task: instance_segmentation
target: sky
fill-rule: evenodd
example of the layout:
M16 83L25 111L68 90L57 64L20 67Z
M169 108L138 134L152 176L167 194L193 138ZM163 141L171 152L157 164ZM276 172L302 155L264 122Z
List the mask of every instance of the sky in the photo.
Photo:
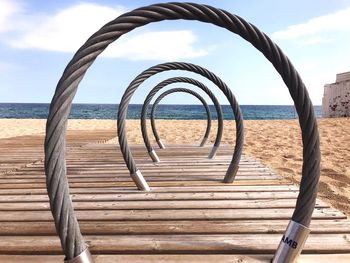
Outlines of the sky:
M233 33L213 25L194 21L175 20L153 23L137 29L123 36L112 44L102 53L88 70L81 83L73 103L119 103L123 93L130 82L140 73L150 67L160 63L175 61L188 62L207 68L221 78L230 88L241 105L289 105L293 104L287 88L269 61L249 43ZM105 24L122 14L139 7L157 3L157 1L118 1L62 0L58 1L36 0L0 0L0 102L49 103L64 69L80 46L94 33ZM267 0L224 1L204 0L194 2L213 6L238 15L256 26L273 40L289 58L299 73L305 84L314 105L321 105L324 84L335 82L335 74L350 71L350 0L295 0L291 1ZM206 79L196 74L177 70L158 74L145 81L136 92L131 103L142 103L150 90L159 82L169 77L186 76L192 77L206 84L214 93L222 104L229 103L219 88ZM184 94L173 94L164 99L162 103L175 104L200 104L194 97ZM178 87L188 87L201 93L197 88L187 84L178 83L167 86L167 89Z

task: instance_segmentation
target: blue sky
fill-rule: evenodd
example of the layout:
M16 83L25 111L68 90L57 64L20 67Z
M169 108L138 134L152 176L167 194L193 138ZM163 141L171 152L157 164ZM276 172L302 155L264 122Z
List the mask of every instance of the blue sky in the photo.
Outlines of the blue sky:
M273 104L282 105L293 104L288 91L278 74L267 60L248 43L239 37L223 29L211 25L198 22L177 20L150 24L127 34L112 44L98 58L88 71L80 85L74 103L119 103L124 90L136 75L151 66L168 61L182 61L194 63L207 68L224 80L230 87L240 104ZM156 3L156 1L84 1L64 0L58 1L0 0L0 102L50 102L61 74L76 50L84 43L86 39L106 23L121 14L138 7ZM311 99L315 105L320 105L323 93L323 84L335 82L335 74L350 70L350 0L314 0L304 1L298 0L288 1L266 0L226 1L207 0L198 2L214 6L238 15L255 25L271 37L291 60L308 88ZM159 74L146 81L135 94L132 103L142 103L146 95L154 85L168 77L189 76L200 80L213 90L222 104L228 104L223 94L213 84L195 74L177 71ZM181 94L173 94L165 99L162 103L198 103L195 98ZM167 88L184 87L188 84L174 84Z

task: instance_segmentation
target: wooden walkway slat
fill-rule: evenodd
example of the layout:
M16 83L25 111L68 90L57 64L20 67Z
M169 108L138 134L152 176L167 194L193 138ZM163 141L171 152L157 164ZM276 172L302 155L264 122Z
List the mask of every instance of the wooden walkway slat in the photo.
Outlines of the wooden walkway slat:
M38 135L30 135L22 136L11 138L0 139L0 175L15 171L24 167L27 165L42 161L44 157L44 150L43 145L44 139L44 135L40 134ZM68 146L81 146L93 141L99 142L103 142L114 137L116 135L109 130L98 130L90 132L72 131L68 131L66 139Z
M130 192L114 191L117 193L103 193L95 194L93 193L89 194L79 193L71 195L74 202L91 201L99 202L100 201L136 201L138 200L143 201L150 200L165 201L172 200L170 201L179 200L252 200L256 199L260 200L269 199L296 199L298 192L291 190L287 191L274 191L268 192L264 191L258 192L259 191L249 192L217 192L215 193L205 192L153 192L145 193L140 191L138 192ZM48 202L48 196L45 194L21 195L0 195L0 203L13 202ZM322 201L318 200L318 204L322 203Z
M295 209L289 208L262 208L260 209L196 209L195 211L190 209L160 209L138 210L77 210L76 213L78 220L108 220L143 220L147 217L147 220L191 220L195 219L206 220L217 219L224 220L247 219L253 220L270 218L271 219L283 219L288 220ZM25 213L22 211L0 211L0 222L5 221L52 221L52 214L48 211L26 211ZM342 213L334 209L318 209L316 208L313 215L313 218L346 219L346 216Z
M253 208L257 209L268 208L295 208L295 199L283 199L279 200L275 199L261 199L249 200L241 199L239 200L211 200L209 203L208 200L179 200L175 201L171 200L158 200L146 201L142 200L134 201L82 201L74 201L74 206L75 210L148 210L165 209L163 210L172 209L219 209L240 209ZM0 211L49 211L50 207L48 202L19 202L13 203L1 203ZM329 206L325 204L317 204L316 208L326 208Z
M206 158L212 146L200 147L193 145L170 145L164 150L156 150L162 161L156 165L152 163L143 145L132 146L132 152L142 173L152 188L152 192L139 192L131 180L117 145L100 143L115 136L115 131L100 131L92 132L70 132L67 141L67 167L70 192L82 232L97 263L124 262L269 262L275 250L293 212L299 188L252 158L243 155L238 175L234 184L223 184L222 180L232 156L233 146L221 146L217 158L213 160ZM0 262L62 262L63 258L59 240L56 234L46 192L43 158L42 135L36 135L0 140L0 184ZM311 233L299 262L350 262L350 222L345 215L318 199L311 224ZM7 158L3 151L8 151Z
M191 253L214 254L235 254L239 253L252 254L259 254L274 253L281 238L281 234L244 234L231 234L227 235L211 234L191 235L187 234L177 235L85 235L85 239L92 253L103 254L111 254L146 253L150 254L175 253L191 254ZM59 239L55 236L2 236L0 240L0 253L12 253L19 254L34 253L43 254L52 253L57 254L61 253L61 248ZM304 249L304 253L350 253L349 245L350 239L350 235L342 234L310 234Z
M271 184L255 185L244 185L240 184L223 186L222 184L217 184L216 186L208 185L202 188L200 185L184 186L169 185L165 187L158 186L154 185L152 187L152 192L176 192L174 193L183 192L190 192L207 193L211 193L215 194L215 192L221 193L238 192L242 192L249 191L254 192L283 191L280 189L289 189L293 188L292 192L297 192L295 186L290 183L286 183L282 185L276 185L269 183ZM126 185L120 186L111 186L100 188L82 188L80 187L70 188L70 194L105 194L107 193L112 194L131 193L135 193L137 195L141 192L135 189L135 185L125 186ZM47 190L43 188L3 189L0 188L0 195L30 195L47 194Z
M136 235L149 234L160 234L164 235L175 234L229 234L262 233L266 234L273 233L278 233L283 234L287 224L286 220L274 219L243 220L160 220L148 221L145 219L137 221L117 221L119 220L107 221L103 220L99 221L80 221L80 228L83 234L108 235L112 234L117 235L121 235L132 234ZM30 236L56 235L55 229L52 221L38 221L16 222L1 222L0 233L1 236L18 235ZM332 219L314 219L311 224L312 234L322 233L343 234L349 234L348 230L350 226L350 222L346 220Z
M126 263L124 262L142 263L146 262L151 263L157 263L161 262L176 263L182 262L191 263L209 263L213 262L228 263L270 263L273 254L261 255L245 255L241 254L235 255L165 255L147 255L139 254L137 255L93 255L94 263ZM62 262L63 258L62 256L48 255L35 256L31 255L0 255L0 262L5 263L53 263ZM333 254L301 255L297 263L329 263L330 261L338 263L349 263L349 254Z

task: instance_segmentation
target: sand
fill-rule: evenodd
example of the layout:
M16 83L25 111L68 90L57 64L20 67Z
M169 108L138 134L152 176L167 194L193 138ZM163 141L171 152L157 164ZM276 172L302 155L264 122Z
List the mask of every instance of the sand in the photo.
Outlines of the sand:
M244 153L259 160L277 173L298 183L300 179L302 160L302 151L300 129L297 120L256 120L244 122L245 128L245 136ZM319 190L319 196L337 208L344 212L350 217L350 118L340 118L338 119L319 119L318 123L321 140L321 176ZM158 131L164 143L199 143L205 131L207 121L189 121L157 120ZM0 138L34 134L44 134L46 120L32 120L0 119ZM116 121L110 120L69 120L68 129L75 130L98 129L116 129ZM138 120L127 121L127 128L128 140L130 144L138 144L143 143ZM225 121L224 137L222 143L235 144L234 122L230 121ZM213 123L210 140L214 141L216 133L216 122ZM117 143L116 138L108 143Z

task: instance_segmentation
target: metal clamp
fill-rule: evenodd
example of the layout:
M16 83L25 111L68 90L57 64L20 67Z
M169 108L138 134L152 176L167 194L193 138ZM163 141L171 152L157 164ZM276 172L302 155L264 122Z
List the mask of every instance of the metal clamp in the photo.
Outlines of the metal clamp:
M208 156L208 159L213 159L216 155L218 148L218 146L213 146L211 151Z
M300 254L303 248L307 238L311 230L305 226L298 223L292 220L289 223L285 233L282 238L272 261L272 263L295 263Z
M150 188L142 175L142 174L138 169L135 173L131 174L131 177L137 186L139 190L148 191L150 191Z
M165 146L161 140L162 139L160 139L156 141L160 149L165 149Z
M149 152L149 156L150 156L153 162L160 162L160 160L158 156L154 150L153 151L153 148L151 152Z
M68 260L64 260L64 263L94 263L92 256L89 251L87 247L82 253L77 256L73 258Z

